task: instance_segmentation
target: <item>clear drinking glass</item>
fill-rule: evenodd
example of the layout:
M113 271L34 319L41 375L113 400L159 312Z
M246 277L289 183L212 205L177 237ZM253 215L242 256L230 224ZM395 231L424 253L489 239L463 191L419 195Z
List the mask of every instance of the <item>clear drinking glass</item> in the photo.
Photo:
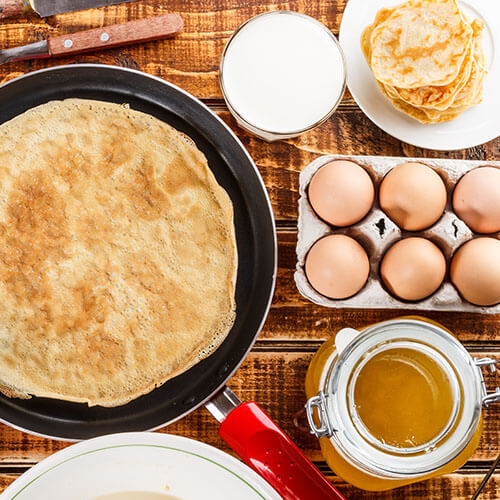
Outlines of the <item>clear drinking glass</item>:
M226 104L240 127L267 141L273 141L295 137L311 130L325 121L333 114L341 101L345 91L346 83L346 67L344 55L338 41L328 28L312 17L293 11L273 11L255 16L244 23L233 33L226 45L221 58L219 76L220 85ZM246 36L249 27L264 20L273 20L278 16L294 16L309 23L322 33L326 33L332 45L332 53L337 54L336 60L323 60L324 65L332 65L330 69L339 75L335 77L338 88L338 94L325 105L324 111L320 117L302 127L287 131L286 127L279 129L269 129L259 124L253 123L238 107L233 101L234 90L227 86L226 73L231 70L227 66L227 55L234 43L239 40L243 33ZM288 106L296 106L299 111L302 103L292 99ZM304 39L304 49L307 50L306 46L310 41ZM286 81L282 81L283 86L287 85ZM308 109L303 109L305 115ZM279 44L279 38L275 42ZM282 48L286 53L286 47ZM315 75L311 75L312 80Z

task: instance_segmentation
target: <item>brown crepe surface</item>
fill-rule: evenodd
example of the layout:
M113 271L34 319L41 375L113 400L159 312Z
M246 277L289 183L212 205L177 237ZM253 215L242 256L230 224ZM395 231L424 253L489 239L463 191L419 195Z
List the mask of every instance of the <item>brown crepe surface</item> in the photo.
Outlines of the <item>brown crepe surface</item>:
M157 119L121 105L88 100L70 99L41 105L0 126L0 391L7 395L26 398L34 395L105 406L117 406L148 392L206 357L223 342L233 324L235 312L234 288L237 263L232 202L225 191L218 184L203 155L188 137Z

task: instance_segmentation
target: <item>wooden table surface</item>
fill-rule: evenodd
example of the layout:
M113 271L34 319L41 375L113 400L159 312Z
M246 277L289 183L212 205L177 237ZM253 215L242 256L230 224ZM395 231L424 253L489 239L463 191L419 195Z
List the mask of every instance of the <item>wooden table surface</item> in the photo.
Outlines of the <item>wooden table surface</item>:
M352 487L333 475L324 462L315 439L293 427L292 418L305 402L303 386L306 369L313 354L325 339L344 326L357 327L398 316L402 311L380 310L331 310L314 305L300 296L294 283L298 182L299 172L311 161L320 155L334 153L370 155L455 158L481 160L500 160L500 138L475 148L447 153L424 150L400 142L381 131L365 117L348 93L333 117L321 126L300 138L269 144L253 137L238 128L224 104L218 83L218 64L223 47L234 29L250 17L267 10L286 9L299 11L315 17L337 34L346 0L143 0L126 4L40 19L35 16L5 21L0 25L0 49L42 40L47 37L172 12L180 13L185 23L184 33L176 39L64 59L28 61L8 64L0 67L0 82L48 66L79 62L112 64L141 70L168 80L200 98L234 129L256 162L269 191L278 227L279 263L277 287L270 314L254 348L228 385L244 400L256 400L338 487L350 499L465 499L470 497L500 449L500 404L492 405L485 413L485 428L479 447L466 465L455 473L384 493L367 493ZM31 465L69 444L35 437L0 424L0 491ZM453 330L473 355L500 357L499 316L450 313L431 313L427 315ZM217 433L217 422L203 409L199 409L184 419L160 431L188 436L227 450ZM481 499L500 499L500 470L490 481ZM488 386L500 385L500 375L488 377Z

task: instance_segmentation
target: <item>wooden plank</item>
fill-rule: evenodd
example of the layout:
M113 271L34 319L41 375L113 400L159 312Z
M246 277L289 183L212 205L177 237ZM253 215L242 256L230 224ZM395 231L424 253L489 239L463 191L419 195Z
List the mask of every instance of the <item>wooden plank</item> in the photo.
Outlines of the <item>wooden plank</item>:
M217 79L218 64L225 44L234 30L247 19L262 12L279 9L296 10L311 15L324 23L331 29L338 31L344 3L333 0L324 0L320 2L309 2L302 0L294 0L287 2L276 0L247 0L243 2L236 0L211 0L197 1L171 0L167 2L160 0L144 0L137 2L50 17L44 20L31 15L29 19L7 20L0 25L0 47L5 48L31 43L48 37L152 16L170 12L178 12L183 18L185 26L184 33L175 40L157 42L74 57L16 63L5 65L0 73L0 82L25 72L55 65L78 62L96 62L136 68L164 78L201 97L210 98L221 97Z
M455 474L450 474L444 476L431 479L420 483L416 483L389 491L383 492L362 492L354 487L346 484L337 478L332 478L334 482L347 499L382 500L448 500L469 500L480 484L483 478L484 474L473 474L469 475ZM480 497L483 500L498 500L498 493L500 486L500 473L492 477Z
M295 247L296 243L296 230L283 230L278 232L279 248L277 283L273 304L267 321L259 338L277 340L324 340L343 327L359 328L377 322L408 314L417 314L411 310L339 309L327 308L313 304L301 296L296 287L293 276L296 265ZM452 312L448 313L425 311L421 314L441 323L454 332L461 341L471 342L486 341L494 342L500 340L500 335L498 327L499 315L460 313Z
M19 473L0 473L0 493L4 491L11 483L17 479L20 475Z
M370 492L362 491L344 482L339 478L332 475L327 476L343 494L349 499L380 500L420 500L440 500L444 499L463 500L469 500L481 482L484 474L479 473L463 475L459 473L455 473L432 479L390 491L382 492ZM500 473L493 476L487 484L481 495L481 500L498 500L498 491L500 487ZM20 473L0 473L0 493L4 491L11 483L19 477Z
M296 428L293 423L293 417L302 407L305 402L305 396L303 388L306 371L313 354L309 352L253 352L228 384L243 401L255 400L312 460L319 461L323 460L317 441L313 436ZM0 425L0 464L31 464L58 450L69 445L65 443L31 436L4 425ZM202 441L227 451L227 447L217 434L218 424L205 409L200 409L185 418L161 430L162 431L185 436ZM498 453L498 424L500 417L500 404L493 404L485 411L484 430L480 445L471 459L477 461L492 460ZM488 386L493 386L495 379L488 379ZM500 385L500 376L496 377L496 385Z

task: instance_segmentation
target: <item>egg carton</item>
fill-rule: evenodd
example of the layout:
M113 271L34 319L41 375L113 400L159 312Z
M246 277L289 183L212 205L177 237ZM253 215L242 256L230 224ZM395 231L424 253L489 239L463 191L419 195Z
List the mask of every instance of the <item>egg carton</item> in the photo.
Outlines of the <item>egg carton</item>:
M391 157L328 155L318 158L304 168L300 175L298 210L298 238L296 250L298 260L294 277L299 292L306 298L314 303L327 307L343 308L427 310L442 311L462 311L495 314L500 313L500 305L482 307L471 304L463 299L450 281L448 270L442 286L431 296L419 302L408 302L397 299L384 288L379 275L379 267L382 256L395 242L404 237L417 236L425 237L438 245L446 257L448 269L450 260L455 250L467 241L477 236L452 210L451 203L452 195L455 184L465 173L480 166L491 166L500 167L500 162ZM405 231L399 228L381 209L378 203L378 189L383 178L391 169L402 163L414 161L425 164L438 172L445 183L447 191L447 204L444 214L434 225L423 231ZM307 188L312 177L317 170L330 161L340 159L353 161L366 169L374 183L377 195L373 207L366 217L354 225L343 228L334 227L326 223L315 214L308 200ZM317 240L329 234L343 234L353 237L362 244L368 254L370 262L370 272L367 284L355 295L346 299L334 300L319 294L310 284L305 274L304 263L308 251ZM487 236L499 237L499 233L494 233Z

